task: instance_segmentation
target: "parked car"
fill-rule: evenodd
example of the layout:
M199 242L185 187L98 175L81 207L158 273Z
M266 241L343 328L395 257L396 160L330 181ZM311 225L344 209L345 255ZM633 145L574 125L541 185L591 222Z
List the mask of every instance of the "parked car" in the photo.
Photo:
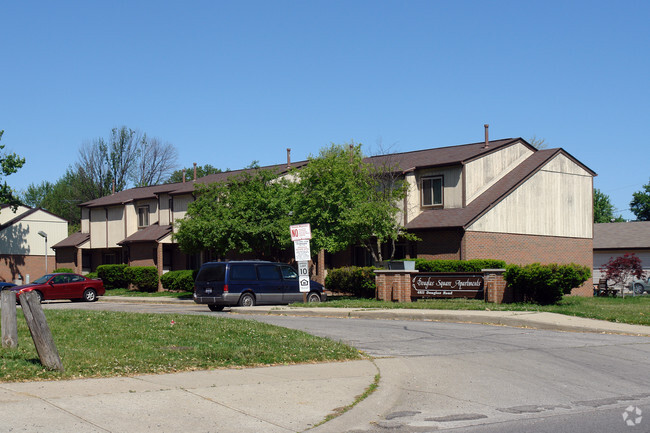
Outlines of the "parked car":
M40 301L47 300L61 299L82 300L89 302L95 302L98 296L104 295L105 291L102 280L98 279L90 279L82 275L70 273L54 273L47 274L39 278L32 283L25 285L12 287L9 289L16 293L17 299L21 292L32 291L38 295Z
M9 288L17 286L16 285L16 284L8 282L0 282L0 290L4 290Z
M650 275L648 278L635 280L630 284L630 288L634 291L635 294L642 294L645 292L644 291L650 294Z
M303 301L303 294L299 289L299 277L297 272L294 268L287 264L262 261L232 261L228 262L209 262L202 265L196 277L193 297L196 304L207 304L211 311L220 311L227 306L253 306L257 304L286 304ZM322 285L314 281L310 281L310 290L306 295L307 302L318 302L325 301L327 296Z

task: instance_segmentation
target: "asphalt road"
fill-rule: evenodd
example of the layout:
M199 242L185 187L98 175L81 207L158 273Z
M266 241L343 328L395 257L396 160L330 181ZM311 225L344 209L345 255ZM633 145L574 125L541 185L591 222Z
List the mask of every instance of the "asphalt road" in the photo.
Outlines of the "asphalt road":
M455 432L650 432L650 338L599 334L559 332L493 326L416 321L308 318L284 316L240 316L230 313L211 313L203 306L190 305L118 304L98 302L94 304L50 303L44 308L77 308L181 314L203 314L256 320L305 331L345 342L375 357L382 376L379 390L347 414L320 427L317 431L392 432L425 432L451 429ZM623 415L629 407L627 419Z

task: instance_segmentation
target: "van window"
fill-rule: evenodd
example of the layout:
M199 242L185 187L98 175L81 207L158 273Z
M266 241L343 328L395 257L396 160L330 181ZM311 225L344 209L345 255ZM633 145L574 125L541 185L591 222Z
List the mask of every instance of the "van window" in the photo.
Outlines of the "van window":
M255 265L251 264L232 264L230 267L230 271L229 280L233 281L238 280L257 280Z
M205 264L201 269L197 276L196 281L203 282L225 282L225 265L221 264Z
M274 265L258 265L257 269L260 280L281 280L280 270L279 270L278 266Z
M289 280L298 279L298 275L297 273L292 267L288 266L282 266L282 273L283 277L285 280Z

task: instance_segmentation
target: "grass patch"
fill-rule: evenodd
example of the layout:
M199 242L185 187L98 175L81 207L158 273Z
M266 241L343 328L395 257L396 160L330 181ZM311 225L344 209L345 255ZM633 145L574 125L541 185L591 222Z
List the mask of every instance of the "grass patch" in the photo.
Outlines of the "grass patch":
M330 421L335 418L340 416L347 412L369 396L378 388L381 377L379 373L374 376L374 381L366 389L362 394L358 395L352 403L346 406L341 407L334 410L334 413L327 415L324 420L314 425L312 428L315 428Z
M204 369L352 360L361 358L357 350L346 345L298 331L252 321L189 315L95 312L76 310L46 310L45 313L64 367L64 373L46 370L41 365L20 308L17 312L19 343L18 349L0 349L0 382L120 376L153 373L162 373Z
M114 289L106 290L105 296L119 296L142 297L166 297L186 299L192 299L194 293L190 292L172 292L168 291L158 292L144 292L122 288Z
M481 300L457 299L430 299L409 303L400 303L367 299L332 297L327 302L318 304L292 304L296 306L311 307L329 307L352 308L383 309L397 308L408 309L470 310L515 311L529 311L550 312L581 317L605 320L615 322L644 325L650 326L650 296L629 296L625 298L565 296L557 305L544 306L528 303L498 304L488 303Z

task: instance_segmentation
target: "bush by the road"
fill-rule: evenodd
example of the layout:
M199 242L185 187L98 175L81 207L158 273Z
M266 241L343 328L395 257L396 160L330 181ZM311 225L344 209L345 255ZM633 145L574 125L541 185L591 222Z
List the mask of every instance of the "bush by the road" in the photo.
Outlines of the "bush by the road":
M506 262L501 260L485 259L461 260L438 260L416 259L415 269L421 272L479 272L483 269L501 269L506 267Z
M102 279L104 286L107 290L122 288L126 288L128 284L128 281L125 274L126 264L118 264L114 265L101 265L97 267L96 271L99 278Z
M327 289L333 292L349 293L361 298L374 298L376 289L374 269L379 269L374 267L346 267L329 270L325 281L325 285Z
M180 270L176 271L170 271L164 274L160 278L164 289L171 291L193 291L194 283L197 271L189 270Z
M142 266L138 267L125 267L125 276L128 282L134 286L138 291L149 292L157 291L159 278L157 268L153 266Z
M508 285L513 288L516 299L521 299L526 302L533 302L542 305L549 305L558 303L564 294L569 294L572 289L580 286L591 277L591 272L588 267L575 264L563 265L554 264L544 265L535 263L524 266L507 265L504 277Z

